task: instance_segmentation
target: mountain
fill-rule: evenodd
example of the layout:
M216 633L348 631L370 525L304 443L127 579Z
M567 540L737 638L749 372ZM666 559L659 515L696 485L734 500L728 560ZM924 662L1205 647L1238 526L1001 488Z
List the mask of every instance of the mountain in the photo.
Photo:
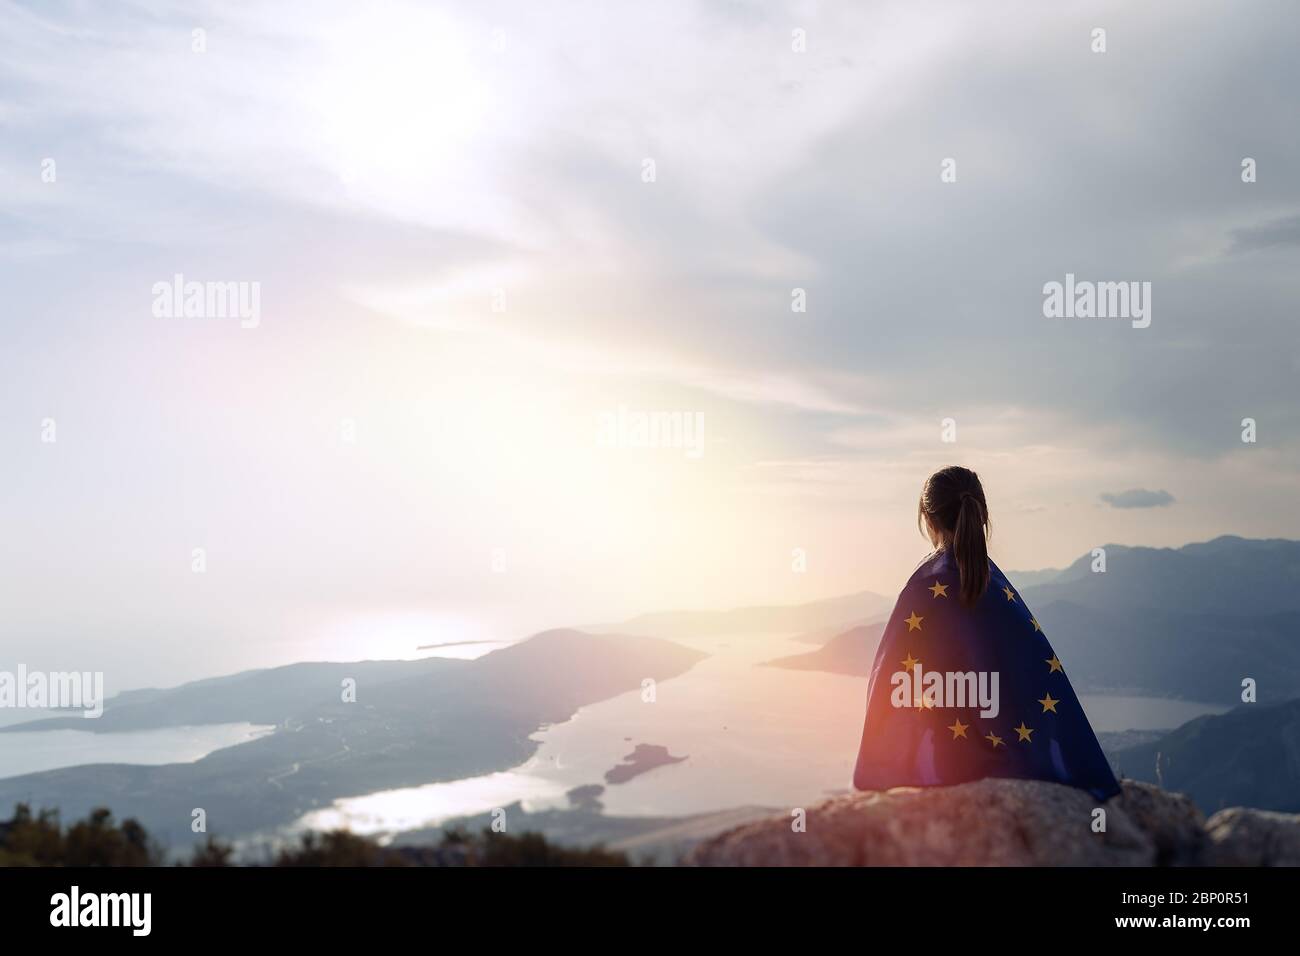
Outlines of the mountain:
M1016 571L1006 572L1008 579L1016 583L1017 587L1023 589L1056 581L1062 574L1064 569L1044 569L1033 571Z
M616 626L623 633L641 633L668 638L710 636L730 634L799 632L831 627L845 628L854 622L888 614L892 608L893 600L874 593L864 592L797 605L744 607L723 611L675 611L644 614Z
M47 718L0 728L0 733L63 729L103 733L234 722L277 725L302 710L340 697L341 683L346 677L355 679L359 688L373 687L408 676L457 672L467 661L444 658L428 658L414 661L306 662L194 681L174 688L125 691L107 700L103 716L89 721L80 716Z
M1106 572L1092 572L1092 554L1082 556L1048 582L1030 585L1011 579L1034 607L1044 607L1056 601L1067 601L1104 611L1140 608L1167 608L1185 612L1216 611L1254 615L1300 611L1300 541L1281 539L1248 539L1227 535L1207 542L1190 544L1176 549L1106 545Z
M1076 688L1092 692L1128 691L1232 705L1240 702L1241 679L1254 677L1265 699L1278 700L1300 695L1300 612L1280 612L1255 615L1221 610L1192 612L1149 608L1108 610L1062 601L1040 606L1025 595Z
M534 753L538 744L530 738L542 725L566 720L582 706L640 688L644 679L666 680L683 673L706 655L656 638L554 630L471 661L362 662L351 664L300 664L111 698L98 721L62 717L4 729L30 731L99 725L100 731L165 727L198 720L251 720L276 724L275 733L214 752L193 763L152 766L101 764L76 766L0 780L0 807L20 802L58 808L67 817L78 817L99 805L145 821L153 832L177 846L192 842L190 810L203 807L211 831L228 837L283 825L343 797L480 775L516 766ZM356 702L343 703L340 683L344 677L356 678Z
M1197 718L1154 742L1117 751L1111 757L1122 774L1141 780L1161 782L1164 786L1186 792L1206 811L1242 804L1270 810L1300 812L1300 699L1274 705L1244 704L1226 714Z
M816 670L856 676L866 676L870 674L878 644L885 626L884 620L872 624L855 627L838 635L816 651L779 658L768 662L764 665L796 670Z
M1226 536L1173 549L1106 545L1106 572L1094 572L1092 554L1081 557L1048 582L1020 588L1078 688L1091 691L1130 690L1228 704L1239 703L1242 677L1255 677L1264 696L1277 700L1300 694L1300 542L1282 539L1249 539Z
M1084 791L1042 781L987 779L950 787L910 788L842 795L806 808L806 829L794 831L788 812L742 825L699 843L686 858L689 864L705 866L1290 866L1300 865L1300 817L1237 807L1219 812L1207 820L1186 796L1134 781L1122 781L1123 792L1106 804L1106 829L1096 834L1085 823L1092 819L1096 801Z

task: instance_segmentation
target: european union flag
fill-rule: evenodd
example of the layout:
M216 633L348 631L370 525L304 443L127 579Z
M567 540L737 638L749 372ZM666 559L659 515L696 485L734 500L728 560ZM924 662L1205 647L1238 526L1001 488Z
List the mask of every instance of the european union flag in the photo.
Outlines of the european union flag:
M990 586L972 608L961 605L958 571L949 553L941 550L920 566L902 592L881 639L870 677L866 717L854 778L857 789L874 790L902 786L950 785L990 777L1046 780L1081 788L1103 801L1119 793L1118 785L1061 664L1039 624L1005 576L990 560Z

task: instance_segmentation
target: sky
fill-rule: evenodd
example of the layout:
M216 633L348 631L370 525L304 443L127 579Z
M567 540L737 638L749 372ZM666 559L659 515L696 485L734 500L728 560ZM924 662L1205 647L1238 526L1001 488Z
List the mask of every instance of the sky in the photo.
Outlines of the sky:
M109 691L300 659L412 656L420 643L516 637L542 627L616 621L645 610L797 602L861 590L895 594L927 548L915 526L916 495L931 470L957 462L978 470L991 503L993 557L1005 568L1059 567L1106 542L1171 547L1224 534L1300 537L1297 319L1300 135L1294 108L1300 11L1284 2L723 3L0 3L0 274L8 302L0 321L1 667L110 669ZM1044 284L1078 281L1150 283L1150 322L1044 315ZM173 282L236 284L248 309L199 298L193 314L167 297ZM650 444L635 423L653 414L689 427Z

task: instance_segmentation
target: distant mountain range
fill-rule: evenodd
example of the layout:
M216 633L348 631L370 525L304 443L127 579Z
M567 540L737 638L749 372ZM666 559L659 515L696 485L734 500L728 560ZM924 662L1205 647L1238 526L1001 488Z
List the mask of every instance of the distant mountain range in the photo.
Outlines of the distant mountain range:
M1227 704L1239 703L1242 678L1255 678L1262 700L1280 700L1300 696L1300 541L1221 538L1172 550L1106 545L1106 572L1092 572L1092 555L1083 556L1066 569L1040 574L1035 585L1021 584L1026 575L1009 575L1043 626L1077 690L1089 692L1130 691ZM880 630L861 626L843 631L817 652L775 660L772 665L856 675L869 674Z
M647 677L663 682L686 671L706 655L667 641L641 636L597 636L574 630L553 630L474 660L377 661L339 664L306 663L195 682L169 690L137 691L109 699L101 719L57 718L0 728L0 732L70 729L104 732L235 721L276 724L277 732L214 752L195 762L152 766L109 764L84 765L0 779L0 808L24 801L35 807L56 807L68 818L79 818L98 806L109 806L119 818L135 816L175 848L192 842L191 809L205 808L210 831L228 836L282 826L339 798L485 774L519 765L538 748L530 738L542 724L565 721L579 708L641 687ZM341 681L356 679L356 702L343 703Z
M811 602L799 605L745 607L721 611L675 611L644 614L614 626L620 632L672 638L759 633L801 632L830 627L844 628L847 623L889 614L894 600L871 592L864 591L850 595Z
M1284 812L1300 812L1300 699L1272 705L1244 704L1226 714L1197 718L1153 742L1117 751L1110 756L1121 774L1139 780L1161 783L1166 789L1188 793L1207 814L1229 806L1248 806Z
M1189 544L1175 549L1106 545L1106 573L1093 573L1091 554L1081 557L1048 580L1030 585L1013 580L1040 607L1056 601L1067 601L1105 611L1138 608L1159 608L1184 612L1212 611L1258 615L1283 612L1300 612L1300 541L1281 539L1250 539L1225 535L1207 542Z

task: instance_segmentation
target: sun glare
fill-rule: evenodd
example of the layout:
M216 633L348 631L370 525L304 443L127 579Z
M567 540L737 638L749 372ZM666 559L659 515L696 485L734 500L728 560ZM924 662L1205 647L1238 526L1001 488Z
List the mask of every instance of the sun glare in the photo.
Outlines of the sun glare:
M310 85L327 161L345 185L361 188L408 187L459 171L468 163L467 149L487 110L487 88L474 62L479 46L486 50L491 38L475 36L444 16L428 11L401 20L370 11L355 17L346 30L331 32L318 62L326 66Z

